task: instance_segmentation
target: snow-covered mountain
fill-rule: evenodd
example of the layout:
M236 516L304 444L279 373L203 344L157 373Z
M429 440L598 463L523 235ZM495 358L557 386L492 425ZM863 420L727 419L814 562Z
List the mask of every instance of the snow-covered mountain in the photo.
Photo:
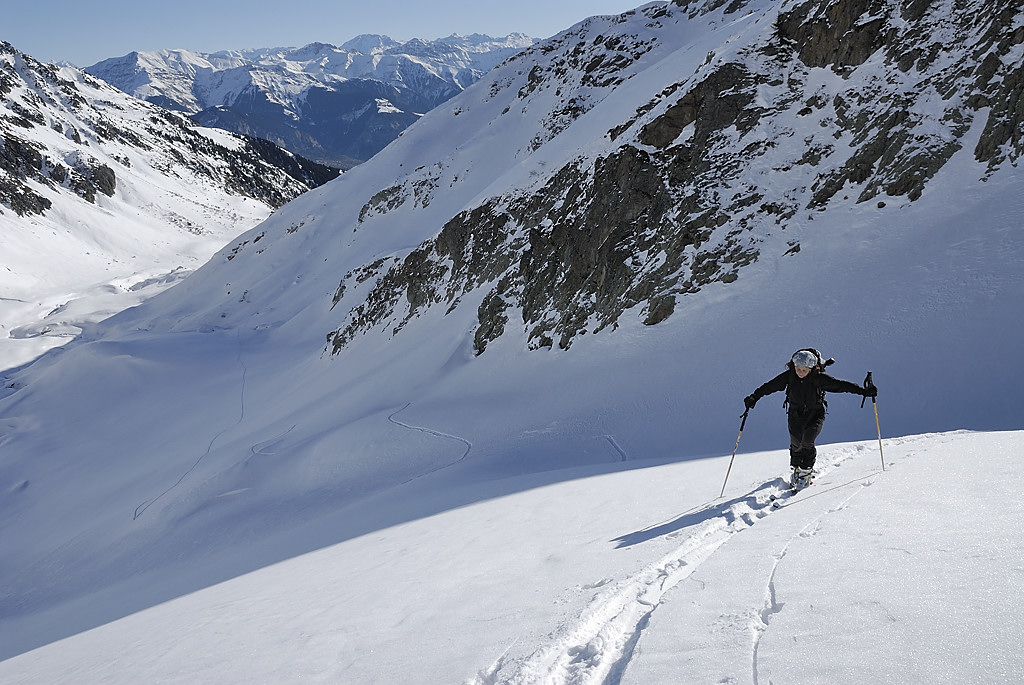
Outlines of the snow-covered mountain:
M462 127L478 133L454 153L408 174L370 199L355 222L411 205L479 172L493 146L494 129L519 128L508 158L519 163L505 178L530 167L531 177L512 180L508 191L486 190L487 196L444 218L442 230L426 235L419 249L375 269L382 277L331 337L335 352L360 331L382 326L399 327L430 305L451 306L469 292L484 293L475 343L478 352L511 325L527 335L530 345L567 347L581 335L617 325L627 310L653 325L672 315L679 302L712 284L736 282L744 268L774 254L796 255L817 233L812 223L824 209L873 205L880 223L920 198L928 184L958 152L967 150L978 166L970 182L983 182L1003 166L1013 168L1022 153L1019 45L1012 12L992 12L992 3L973 4L948 18L923 6L896 11L883 4L831 2L826 17L806 3L764 18L742 2L719 23L693 8L694 21L683 23L661 3L643 10L647 22L612 33L598 21L556 38L488 76L486 98L453 107ZM466 150L474 141L480 151L469 166ZM640 73L662 79L655 92ZM708 28L701 39L690 33L697 23ZM355 281L345 279L338 296ZM577 142L585 129L586 147Z
M28 360L79 331L81 322L102 319L180 278L205 261L227 241L266 218L272 209L337 176L337 171L296 156L264 141L197 126L180 114L136 100L74 68L42 64L5 42L0 45L0 268L0 361L3 369Z
M423 114L457 94L503 60L536 42L520 33L498 38L475 34L470 36L453 35L443 39L398 41L382 35L361 35L339 46L319 42L299 48L275 48L205 53L183 50L136 52L86 67L90 73L139 98L188 113L203 124L268 139L294 152L345 169L374 155Z
M511 683L862 682L868 654L872 682L1020 680L1020 533L1015 529L1024 368L1012 354L1023 346L1024 177L1021 172L1024 11L1012 0L896 5L868 0L741 0L731 3L653 3L618 17L592 18L520 54L424 117L374 158L282 207L175 287L87 330L78 340L3 378L0 394L0 549L0 647L0 675L35 680L280 680ZM838 359L831 373L857 382L871 369L881 392L876 406L850 394L830 395L816 490L774 513L766 501L788 469L781 397L764 398L750 414L737 444L742 398L809 343ZM734 446L739 448L723 497L718 497Z

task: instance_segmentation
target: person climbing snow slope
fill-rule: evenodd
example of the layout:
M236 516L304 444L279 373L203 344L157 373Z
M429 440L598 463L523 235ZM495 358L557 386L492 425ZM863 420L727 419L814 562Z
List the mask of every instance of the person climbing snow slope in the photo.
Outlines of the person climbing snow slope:
M827 410L826 392L842 392L871 397L877 396L877 388L872 384L863 387L851 382L835 378L825 373L825 369L833 360L824 361L820 353L811 347L796 351L787 363L785 371L760 386L744 399L746 410L752 409L760 398L773 393L785 390L790 444L790 452L792 472L790 482L795 490L810 484L817 453L815 442L822 430Z

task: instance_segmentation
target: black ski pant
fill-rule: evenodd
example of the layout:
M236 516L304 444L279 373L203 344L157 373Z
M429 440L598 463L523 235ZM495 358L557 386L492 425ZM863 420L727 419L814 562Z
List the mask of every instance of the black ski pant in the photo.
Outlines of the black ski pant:
M790 444L791 466L806 469L814 468L816 456L815 441L822 431L825 415L823 411L802 415L795 411L790 411L788 415L788 426L791 440Z

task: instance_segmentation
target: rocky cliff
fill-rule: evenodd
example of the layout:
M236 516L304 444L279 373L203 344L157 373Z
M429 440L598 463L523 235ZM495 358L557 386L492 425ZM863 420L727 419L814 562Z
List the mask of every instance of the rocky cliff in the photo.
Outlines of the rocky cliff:
M835 202L898 204L918 200L945 163L966 145L989 172L1017 161L1024 148L1022 86L1024 27L1019 4L1008 0L984 0L974 3L817 0L802 2L736 2L650 4L616 25L591 22L536 46L488 76L490 95L506 102L500 117L514 117L531 108L544 107L543 126L528 147L541 149L645 70L671 71L678 63L677 77L604 132L593 153L583 152L527 190L490 197L448 219L436 235L404 257L378 263L342 278L334 302L340 301L351 284L374 277L375 285L328 338L334 353L363 331L387 325L396 331L427 307L454 308L468 292L481 291L475 342L477 352L511 328L523 329L531 347L569 347L578 336L614 325L627 313L653 325L672 315L678 301L714 282L734 282L759 255L767 236L780 236L797 214L803 221ZM420 201L436 189L426 171L383 190L364 207L361 218ZM727 35L729 40L673 44L681 34L703 34ZM711 46L696 70L682 68L704 44ZM791 240L785 251L796 256L800 244Z

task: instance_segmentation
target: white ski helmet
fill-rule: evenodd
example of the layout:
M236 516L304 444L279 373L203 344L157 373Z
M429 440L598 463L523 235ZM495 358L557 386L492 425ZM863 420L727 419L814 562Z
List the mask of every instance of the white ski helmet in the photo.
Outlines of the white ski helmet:
M813 369L819 367L819 361L816 355L812 351L806 350L800 350L794 354L791 360L795 368L796 367L805 367Z

